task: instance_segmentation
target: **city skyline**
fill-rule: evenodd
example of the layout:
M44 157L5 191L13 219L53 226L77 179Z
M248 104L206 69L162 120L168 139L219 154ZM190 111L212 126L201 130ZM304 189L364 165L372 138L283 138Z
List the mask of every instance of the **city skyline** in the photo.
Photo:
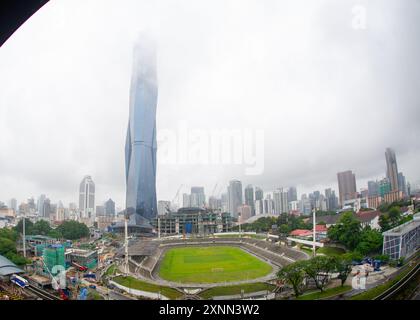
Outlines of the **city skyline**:
M313 188L308 191L302 191L294 186L290 186L286 187L284 196L282 195L284 187L277 187L273 189L266 189L250 184L243 185L243 182L232 178L227 185L215 185L211 194L206 194L204 186L191 186L190 193L181 193L182 187L189 188L185 185L181 185L178 189L176 196L171 202L166 199L158 199L158 202L166 203L171 203L176 207L201 207L207 205L212 207L210 198L218 203L226 195L226 210L236 212L233 208L242 205L249 205L253 213L255 213L256 200L272 200L272 209L277 215L284 210L278 208L286 208L288 204L296 200L301 201L305 197L314 193L319 193L324 194L328 202L329 194L337 192L337 197L338 203L342 205L347 200L356 199L360 194L362 197L379 196L384 196L384 192L399 191L406 195L407 188L410 182L406 181L404 174L397 170L398 184L397 190L393 190L388 177L388 170L389 156L391 153L393 166L397 167L396 155L392 148L386 148L385 157L387 168L380 179L370 180L358 187L358 181L355 173L350 170L337 173L337 188L335 189L330 186L326 188ZM82 216L86 215L84 207L89 206L90 212L95 214L95 185L91 176L86 175L80 184L79 191L79 210ZM6 202L0 200L0 202L12 207L24 203L35 201L33 195L20 202L13 198L7 199ZM51 201L45 194L40 194L36 203L37 212L42 216L44 215L42 207L44 201ZM420 191L420 185L414 184L410 187ZM89 186L93 184L93 194L90 196ZM91 199L87 202L85 194L88 193ZM262 199L258 192L262 192L266 195ZM234 199L232 203L237 203L229 206L229 199ZM63 205L61 200L57 199L57 203ZM69 206L75 205L75 202L69 202ZM124 208L119 207L121 211ZM342 186L340 190L340 182ZM88 202L92 203L90 206Z
M263 4L251 3L245 8L238 4L221 11L222 4L216 1L206 7L209 16L202 17L202 4L189 3L191 15L171 6L158 15L156 9L137 1L130 2L123 8L103 3L103 17L92 22L92 13L98 8L99 2L81 3L49 3L30 19L5 44L0 52L0 82L3 92L0 102L0 124L3 138L0 142L0 180L7 188L2 188L0 195L2 202L15 197L19 203L31 196L36 199L44 193L53 201L77 202L78 184L84 175L89 174L95 181L98 199L113 198L121 208L125 203L125 188L123 148L128 116L127 108L133 44L140 30L150 29L155 33L159 47L159 78L160 94L157 118L157 129L176 129L181 120L188 120L190 128L206 130L210 127L265 129L265 160L264 173L258 176L244 176L242 166L176 165L157 165L157 199L172 200L181 182L187 187L201 185L210 191L215 184L226 185L232 178L268 190L295 184L300 194L331 187L338 192L335 173L347 170L355 171L358 185L367 185L367 181L383 178L386 166L383 157L385 148L392 147L398 155L398 166L410 183L420 182L420 173L417 165L420 149L416 140L419 134L415 118L418 93L410 84L418 82L419 76L416 59L420 51L415 41L419 31L410 26L419 20L408 4L391 2L385 4L362 1L369 14L367 29L356 30L351 27L353 2L344 2L326 7L316 0L305 10L292 3L285 5L289 12L300 14L302 22L292 21L274 0ZM394 34L396 40L380 50L372 44ZM77 16L77 23L69 18L68 11ZM24 52L32 52L31 59L26 59ZM118 21L115 26L108 21Z

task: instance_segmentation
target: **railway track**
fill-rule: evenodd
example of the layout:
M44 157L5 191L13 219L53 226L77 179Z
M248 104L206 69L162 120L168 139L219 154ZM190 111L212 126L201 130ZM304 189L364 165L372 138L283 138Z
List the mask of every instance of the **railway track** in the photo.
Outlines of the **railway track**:
M25 289L34 295L42 299L43 300L60 300L62 299L44 290L39 288L32 285L27 286Z
M417 262L415 267L408 273L403 278L388 289L373 299L374 300L389 300L391 299L405 288L408 283L413 280L417 276L420 269L420 264Z

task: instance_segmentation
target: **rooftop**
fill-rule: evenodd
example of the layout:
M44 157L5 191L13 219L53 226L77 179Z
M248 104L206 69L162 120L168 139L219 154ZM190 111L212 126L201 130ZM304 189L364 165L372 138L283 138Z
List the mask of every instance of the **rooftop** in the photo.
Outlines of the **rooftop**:
M18 268L15 264L5 257L0 255L0 276L5 276L17 273L23 273L24 271Z
M359 221L364 222L368 222L372 220L376 217L381 215L383 214L379 211L375 210L370 210L372 211L359 211L356 215L356 217Z
M420 220L415 217L414 218L414 219L403 224L393 228L383 233L384 236L399 236L407 233L410 231L415 229L420 226Z

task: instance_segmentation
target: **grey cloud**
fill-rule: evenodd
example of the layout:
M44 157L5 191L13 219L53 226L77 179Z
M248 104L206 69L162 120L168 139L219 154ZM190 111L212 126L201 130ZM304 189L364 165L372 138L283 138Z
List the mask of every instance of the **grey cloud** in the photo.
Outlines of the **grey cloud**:
M396 149L399 167L411 182L420 179L417 162L420 154L419 138L420 50L420 4L415 1L273 1L133 1L79 1L51 2L27 22L0 50L0 125L2 138L0 142L0 201L15 197L22 200L30 195L46 194L55 200L72 201L77 200L77 187L84 174L91 174L97 184L98 202L112 196L123 207L125 189L123 152L128 115L128 98L133 42L140 30L150 29L156 36L159 47L159 82L158 129L176 129L180 120L187 120L191 128L248 128L265 130L265 172L259 176L244 176L244 166L208 166L162 165L158 167L158 198L171 200L180 185L204 185L209 194L217 181L222 185L234 177L270 190L278 186L297 185L303 191L330 185L336 187L336 171L353 169L361 182L385 175L384 149L389 146ZM367 27L364 31L351 29L351 9L355 4L367 7Z

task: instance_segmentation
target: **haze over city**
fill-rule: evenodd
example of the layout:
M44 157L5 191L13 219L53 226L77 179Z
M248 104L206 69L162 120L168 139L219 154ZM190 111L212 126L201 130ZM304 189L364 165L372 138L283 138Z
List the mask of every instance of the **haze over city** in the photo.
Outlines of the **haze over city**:
M0 180L7 188L0 189L0 201L15 198L22 201L30 196L45 194L55 201L77 202L79 184L84 175L90 174L96 183L96 198L101 201L112 197L121 208L125 202L124 147L127 124L133 45L140 32L148 31L157 41L159 93L157 111L157 130L177 131L180 123L186 123L190 129L213 129L264 130L264 172L258 175L245 175L246 165L218 165L160 164L158 151L157 186L158 199L172 200L181 183L186 186L181 192L189 192L189 186L201 185L209 195L216 183L225 187L232 178L271 191L279 187L297 186L299 194L329 187L337 188L337 171L352 170L356 175L358 189L365 186L367 181L385 176L384 148L392 147L397 155L399 169L412 184L420 180L418 161L420 154L418 112L420 70L417 58L420 54L419 10L411 10L420 3L413 1L343 1L339 3L324 1L288 1L184 1L182 6L169 2L124 1L123 7L112 1L55 1L47 4L21 27L0 51L0 128ZM354 26L356 6L366 9L365 25Z

